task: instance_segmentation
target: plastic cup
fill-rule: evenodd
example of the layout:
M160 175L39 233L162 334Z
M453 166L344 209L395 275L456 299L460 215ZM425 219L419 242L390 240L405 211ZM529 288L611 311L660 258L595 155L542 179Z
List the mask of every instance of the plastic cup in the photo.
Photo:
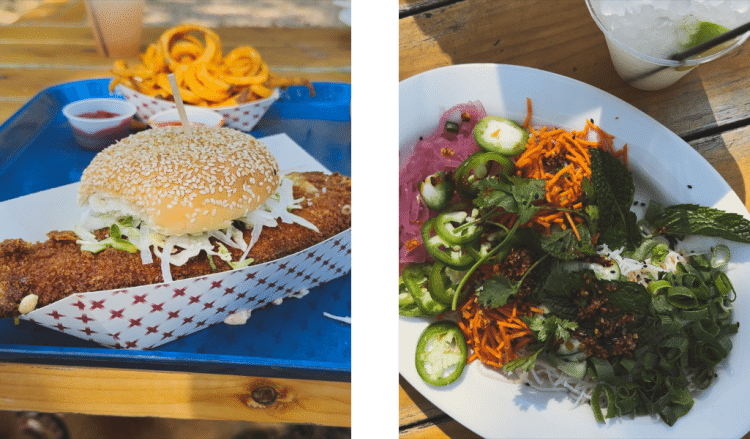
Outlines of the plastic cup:
M139 54L141 41L143 12L145 0L86 0L85 2L89 24L97 44L97 53L101 56L112 58L125 58L134 57Z
M209 127L221 127L224 123L224 119L222 115L215 111L200 107L185 107L186 116L191 125L201 125ZM183 125L177 109L175 108L155 113L148 121L149 125L153 128L157 128L166 126Z
M77 144L83 149L91 151L99 151L127 136L131 133L131 123L136 110L135 106L122 99L112 98L94 98L71 102L64 107L62 111L70 124ZM115 114L111 116L106 113Z
M604 35L613 65L619 76L626 82L636 88L644 90L657 90L665 88L676 82L699 65L718 58L744 43L750 34L747 33L704 54L682 61L677 61L648 55L634 48L627 44L607 27L594 6L594 0L585 0L591 16ZM652 28L641 32L653 32ZM648 34L642 37L647 38Z

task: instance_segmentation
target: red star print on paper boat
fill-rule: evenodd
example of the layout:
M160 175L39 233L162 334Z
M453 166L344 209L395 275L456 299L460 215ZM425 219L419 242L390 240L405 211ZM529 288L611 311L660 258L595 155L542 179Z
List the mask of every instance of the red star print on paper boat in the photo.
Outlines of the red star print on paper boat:
M230 314L239 309L255 309L287 297L303 289L309 289L344 275L351 270L351 230L347 230L312 247L272 262L175 282L123 289L75 294L52 304L35 310L21 317L50 328L113 348L134 349L150 349L223 321Z
M235 106L211 108L223 116L224 120L225 126L248 132L255 126L273 103L278 100L280 94L278 89L275 89L270 97L260 100L249 102ZM176 108L174 102L167 101L155 98L138 92L120 84L115 87L116 93L122 95L132 104L136 107L137 114L140 119L146 121L155 114L162 111Z

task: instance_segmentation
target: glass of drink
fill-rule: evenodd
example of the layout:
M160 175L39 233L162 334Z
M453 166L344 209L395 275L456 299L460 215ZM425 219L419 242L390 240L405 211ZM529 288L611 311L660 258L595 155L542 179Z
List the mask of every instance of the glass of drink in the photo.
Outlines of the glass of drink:
M135 57L139 52L141 40L143 11L145 0L86 0L85 3L89 22L97 44L97 51L100 56L111 58L122 58Z
M750 0L586 0L587 6L594 20L604 34L614 68L621 77L632 86L644 90L662 89L673 84L698 65L720 57L745 42L750 33L746 33L713 49L682 61L669 59L674 55L726 31L750 21Z

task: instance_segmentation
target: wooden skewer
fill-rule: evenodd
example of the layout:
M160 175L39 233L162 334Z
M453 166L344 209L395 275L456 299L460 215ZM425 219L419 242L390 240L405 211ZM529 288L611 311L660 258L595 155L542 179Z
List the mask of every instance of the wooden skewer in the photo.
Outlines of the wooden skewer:
M181 120L183 129L186 135L191 136L192 134L192 130L186 113L185 108L176 80L174 73L168 74L168 78L172 91L177 110Z

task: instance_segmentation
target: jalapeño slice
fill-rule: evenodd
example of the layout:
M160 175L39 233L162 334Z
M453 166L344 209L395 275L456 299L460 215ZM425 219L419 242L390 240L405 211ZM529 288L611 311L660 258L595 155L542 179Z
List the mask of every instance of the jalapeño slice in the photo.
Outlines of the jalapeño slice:
M456 189L463 196L471 198L475 197L478 192L477 184L480 180L484 179L493 173L496 166L501 174L512 175L515 170L515 165L508 157L496 152L478 152L469 156L458 166L453 175Z
M415 359L415 366L420 377L428 384L438 386L445 386L455 381L460 377L466 363L468 350L463 333L455 322L448 320L442 320L429 324L422 333L417 345Z

